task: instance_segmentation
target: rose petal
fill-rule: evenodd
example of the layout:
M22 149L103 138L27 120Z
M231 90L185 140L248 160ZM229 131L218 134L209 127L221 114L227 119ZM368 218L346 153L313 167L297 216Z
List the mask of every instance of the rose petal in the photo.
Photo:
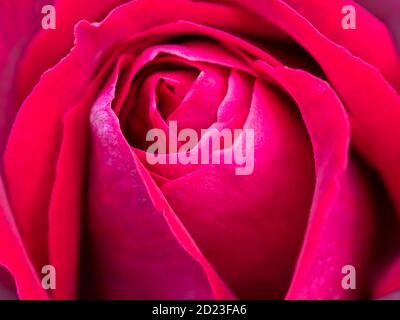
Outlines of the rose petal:
M86 105L94 98L109 66L105 65L89 89L84 87L89 80L87 74L76 79L71 70L83 72L72 65L75 63L72 59L71 64L67 63L58 65L53 72L48 74L25 102L16 119L5 153L5 174L13 213L20 228L22 237L27 245L27 249L32 258L35 267L40 270L42 266L48 264L47 248L48 236L48 209L56 171L56 165L62 140L62 120L65 112L79 102L79 94L83 94L83 89L87 90L86 95L82 99ZM62 86L63 80L69 81L71 85L67 89ZM29 154L29 157L22 157L21 154ZM70 79L66 76L69 70ZM44 125L42 119L46 119Z
M396 41L397 45L398 52L400 52L400 26L398 22L398 13L400 10L400 3L396 0L387 0L381 3L379 3L374 0L354 0L359 3L363 6L370 11L386 24L393 36L395 41Z
M7 269L1 266L0 267L0 300L17 300L18 298L16 291L14 278L12 276L7 270Z
M356 149L369 164L378 171L386 186L396 207L398 215L400 214L400 189L399 185L400 177L400 147L396 140L400 135L400 99L397 94L384 79L376 68L353 56L343 48L336 45L318 32L312 25L288 6L280 1L273 0L266 3L256 0L245 3L246 7L261 15L284 30L307 49L320 64L326 75L341 98L348 111L352 132L352 142Z
M0 48L0 79L1 83L0 98L0 155L3 154L9 131L19 106L16 97L16 77L17 71L20 66L20 60L24 50L32 37L40 29L40 15L41 9L44 4L52 4L53 0L17 0L13 1L2 1L0 4L0 31L1 35ZM0 158L0 167L2 167L3 161L2 156Z
M305 131L296 112L286 99L266 83L256 82L250 112L244 128L255 129L254 172L248 176L236 176L233 165L204 165L187 175L164 184L161 189L174 210L212 265L237 295L241 298L277 298L283 296L288 286L300 245L308 215L314 181L312 151ZM287 193L292 195L291 202L286 199ZM277 271L281 276L276 277Z
M89 215L86 220L85 238L87 246L84 252L84 266L86 270L83 286L89 286L84 295L90 297L104 298L143 299L196 299L213 298L208 280L200 265L182 248L161 212L155 206L138 172L137 165L129 146L120 131L118 120L111 108L114 87L107 86L93 106L91 113L92 143L89 184Z
M376 67L395 88L400 92L400 82L399 78L400 70L400 57L397 52L392 38L385 25L378 19L354 1L333 0L329 1L309 0L283 0L287 3L300 14L313 24L316 29L329 39L339 45L349 50L352 55L359 57L368 63ZM356 11L356 29L352 30L346 30L342 28L341 21L345 15L341 13L343 5L351 5L355 7Z
M399 250L397 250L397 255L392 258L385 266L382 270L374 289L373 295L375 298L379 298L385 295L387 295L394 291L398 291L400 280L400 257Z
M228 82L228 90L221 104L218 109L217 121L211 125L205 136L208 136L210 130L215 129L222 130L225 128L235 129L242 128L251 102L254 80L250 75L232 68ZM182 165L178 163L174 164L170 159L176 155L170 154L166 155L167 163L159 164L160 163L150 164L147 160L148 155L142 150L135 148L133 149L145 167L157 176L160 176L167 179L176 179L191 172L199 166L195 164ZM200 146L196 146L191 152L195 153L199 151ZM238 119L241 119L240 123L236 123ZM162 183L167 182L162 179ZM204 107L206 104L200 105Z
M286 299L358 299L367 297L372 283L371 271L373 267L371 261L375 238L376 220L382 213L377 200L376 193L369 180L369 176L363 173L368 170L352 157L344 174L340 179L340 192L331 208L310 220L302 255ZM342 279L346 276L342 272L342 268L348 265L353 266L355 270L355 278L356 288L347 291L342 286Z
M104 74L100 74L97 80L91 83L84 98L64 115L62 140L56 167L56 171L51 193L50 203L48 211L48 237L49 261L57 269L57 289L52 292L55 299L73 299L77 298L79 262L80 257L81 221L85 211L84 200L85 176L88 142L89 125L88 121L91 104L97 95L100 88L98 81L103 81ZM113 71L114 78L120 72L122 67L130 57L123 55L118 59Z
M43 289L31 262L25 249L23 241L22 241L13 217L9 207L4 188L2 177L0 175L0 239L1 243L0 250L0 270L2 266L6 267L10 275L14 277L19 299L48 299L48 295Z
M338 193L338 187L337 182L344 170L346 165L349 139L349 129L347 119L343 107L333 91L329 88L328 84L300 70L292 70L288 68L271 68L261 61L256 64L260 71L265 73L271 77L291 95L296 102L302 115L310 136L314 151L316 178L316 182L313 202L309 218L307 231L302 250L297 262L296 272L292 281L292 286L298 275L302 276L302 273L297 270L302 267L304 256L308 255L309 229L314 223L314 221L319 221L321 215L325 215L333 205ZM302 87L298 87L298 83L302 83Z
M5 153L5 173L11 205L15 217L21 230L22 237L26 242L27 248L35 266L38 270L48 262L47 255L47 241L48 209L62 134L62 119L65 113L81 99L95 73L99 71L99 65L104 55L116 42L154 24L153 18L139 19L143 24L137 25L135 17L141 16L143 11L151 10L150 2L144 1L130 3L115 10L101 25L94 26L82 21L76 29L76 46L69 55L56 66L47 72L24 103L15 122ZM107 63L112 63L114 58L110 57ZM165 21L169 21L170 17L162 17ZM116 32L117 25L121 28L120 32ZM123 26L119 25L120 21L126 22ZM107 65L103 65L103 71L107 69ZM30 157L21 157L22 153ZM41 119L46 119L45 124ZM64 87L67 82L68 88Z
M30 43L22 59L18 82L18 90L19 100L22 101L30 92L41 76L44 72L58 63L62 58L66 56L74 44L74 28L77 23L82 20L86 20L91 22L100 21L115 8L130 0L103 0L100 2L92 0L83 1L75 0L59 0L55 2L56 18L56 29L52 30L41 30ZM47 0L46 4L50 4ZM43 16L37 15L41 18Z
M207 128L217 120L217 112L218 108L226 94L227 86L228 70L215 66L210 65L210 66L205 65L201 73L184 99L177 109L173 113L168 116L167 121L176 121L178 130L179 131L186 128L190 128L196 130L199 135L201 130L202 129Z

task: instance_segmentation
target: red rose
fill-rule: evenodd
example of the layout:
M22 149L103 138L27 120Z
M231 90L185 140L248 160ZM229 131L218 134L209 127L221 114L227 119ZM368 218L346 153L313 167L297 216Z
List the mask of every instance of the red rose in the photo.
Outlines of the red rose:
M3 85L0 95L0 151L3 157L0 190L0 282L4 296L13 295L14 281L19 299L74 299L78 298L127 299L357 299L382 297L400 289L399 226L400 202L400 98L400 61L395 42L399 38L398 5L394 0L378 6L370 1L267 0L229 1L146 0L56 1L56 29L40 30L41 8L50 1L19 0L0 4L1 19L0 74ZM44 288L42 278L48 265L56 271L56 288ZM152 154L154 134L162 133L157 137L169 146ZM357 15L349 29L343 22L348 9ZM225 131L229 145L213 145ZM197 139L187 150L184 137L193 135Z

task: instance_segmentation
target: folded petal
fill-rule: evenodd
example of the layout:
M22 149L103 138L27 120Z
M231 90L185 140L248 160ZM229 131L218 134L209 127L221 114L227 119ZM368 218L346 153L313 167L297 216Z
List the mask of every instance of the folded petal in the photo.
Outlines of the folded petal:
M47 71L22 106L14 125L5 154L5 174L12 210L19 227L28 252L37 271L49 261L49 251L58 256L52 248L48 248L49 232L53 235L58 233L48 229L49 223L49 209L56 213L57 204L50 203L52 195L55 200L60 191L52 191L56 177L57 163L62 146L63 130L63 118L69 110L84 100L89 103L104 75L115 60L116 52L110 51L117 43L155 25L174 21L182 17L174 7L162 5L156 6L154 1L135 1L117 8L101 24L91 25L86 22L80 22L76 29L76 43L72 51L55 66ZM193 14L197 4L186 3L188 15ZM241 12L236 10L236 24L240 22ZM143 16L142 12L153 11L153 16ZM65 228L72 232L76 225L71 222L71 229ZM76 268L73 263L65 269ZM104 54L108 54L106 61L104 63ZM88 90L90 83L94 83L93 87ZM233 10L221 8L229 13ZM73 292L73 287L68 290L69 294ZM159 20L154 20L155 15L159 16ZM58 230L57 223L53 229ZM73 250L71 256L77 253ZM70 247L74 247L73 240Z
M383 2L378 2L374 0L354 0L371 12L386 24L392 34L397 45L398 52L400 53L400 26L398 22L398 13L400 10L400 3L396 0L387 0Z
M213 295L208 279L200 264L183 248L165 217L165 213L157 208L137 168L139 162L135 159L130 147L120 131L118 119L111 109L114 86L106 86L91 110L91 142L88 205L88 215L85 219L84 238L82 296L91 298L132 299L212 299Z
M289 34L305 48L318 62L347 109L352 131L352 142L355 148L362 156L381 176L399 215L400 211L400 189L399 185L400 177L400 147L396 140L400 135L400 99L397 93L385 80L376 68L351 54L342 47L338 46L320 33L305 19L290 7L281 1L272 0L266 3L259 1L246 2L246 7L261 15L281 28Z
M302 255L299 259L296 272L286 299L364 299L368 297L373 286L373 272L377 262L372 260L377 241L375 229L383 222L379 219L388 213L382 211L381 200L377 196L378 192L374 186L375 180L371 180L370 174L365 174L369 171L358 161L352 157L346 170L339 180L340 191L331 207L317 216L313 216L310 220ZM345 288L342 283L348 271L342 272L346 266L354 267L354 279L356 287L350 290Z
M330 0L331 1L308 0L283 0L288 4L307 20L320 32L330 40L346 49L353 55L376 67L393 86L400 92L400 82L399 78L400 70L400 56L397 51L392 36L383 22L364 8L354 1ZM353 30L347 30L343 29L341 23L344 16L341 9L346 5L351 5L355 7L356 13L356 28Z
M24 50L35 33L38 32L41 26L41 9L44 4L52 4L54 0L17 0L13 1L2 1L0 4L0 77L1 84L0 97L0 168L3 162L2 156L10 129L19 106L17 99L16 85L17 81L16 76Z
M312 152L308 138L300 119L293 105L277 90L266 83L259 81L255 86L249 114L243 129L254 129L254 149L246 156L254 158L254 171L247 176L235 175L235 166L227 164L201 165L191 173L162 185L161 190L206 257L234 292L241 298L281 298L287 289L301 242L308 215L314 183ZM291 194L291 201L287 201L287 194Z
M15 279L15 283L19 299L48 299L48 295L42 287L39 279L34 269L30 259L25 249L24 244L21 238L16 224L12 214L7 200L2 178L0 177L0 262L0 272L3 272L2 268L5 267L7 270L7 277L11 276ZM15 294L11 291L7 290L7 296L9 297Z
M37 83L44 72L58 63L61 59L67 55L74 45L74 30L75 26L79 21L84 20L91 22L99 22L105 18L112 10L130 0L103 0L100 2L92 0L87 1L71 0L59 0L55 2L56 22L56 28L53 30L41 30L29 44L23 56L18 75L18 98L20 103L28 95ZM36 16L40 17L40 9ZM48 5L49 1L43 1Z

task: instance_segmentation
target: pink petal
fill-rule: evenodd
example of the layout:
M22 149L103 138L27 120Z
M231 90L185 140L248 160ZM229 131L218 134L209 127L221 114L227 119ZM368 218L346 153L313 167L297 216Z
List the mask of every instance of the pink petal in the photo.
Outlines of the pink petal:
M207 258L233 291L241 298L278 298L283 296L289 283L307 220L314 182L312 152L307 135L296 112L290 102L275 89L263 82L256 82L252 103L245 127L255 129L254 172L248 176L236 176L233 165L205 165L178 179L165 183L161 189L174 210ZM291 200L287 201L287 194L292 194Z
M340 192L331 207L310 220L302 255L298 263L297 269L286 299L358 299L367 297L371 288L373 276L371 272L373 268L371 258L376 239L375 234L377 216L382 216L383 212L377 201L376 191L371 185L373 181L369 180L370 176L365 174L366 168L352 158L344 174L340 179ZM353 266L355 270L355 277L356 289L346 290L342 286L342 279L346 276L342 272L342 268L348 265Z
M399 250L397 250L397 255L390 260L382 270L374 289L373 295L376 299L390 294L395 291L398 291L400 280L400 259Z
M337 45L322 35L306 20L292 9L280 1L273 0L266 3L258 1L247 2L246 7L258 13L284 30L289 34L314 56L321 66L330 82L342 100L348 112L352 131L352 142L357 150L368 163L376 169L382 178L395 205L398 215L400 214L400 189L399 185L400 177L400 145L396 142L400 134L400 98L394 90L385 80L376 68L353 56L345 49ZM400 288L400 282L396 285Z
M330 40L346 49L354 56L359 57L368 63L376 67L394 87L400 91L400 82L399 78L400 70L400 57L396 50L395 44L391 35L382 21L353 1L332 0L328 1L310 0L283 0L311 23L320 32ZM344 16L341 9L345 5L353 5L356 9L356 29L352 30L346 30L342 28L341 23Z
M41 26L40 23L40 15L41 9L44 4L52 4L52 0L17 0L13 1L2 1L0 4L0 32L1 36L0 47L0 79L1 83L0 98L0 155L2 155L4 150L10 128L19 106L16 96L16 77L17 71L20 66L20 60L26 47L31 39ZM1 156L0 167L3 161Z
M62 151L60 165L66 157L62 145L62 119L69 110L83 100L90 100L91 92L96 92L95 88L89 91L88 95L84 96L90 83L94 83L94 87L100 83L101 75L109 66L103 65L98 77L94 79L95 73L99 74L99 66L105 53L116 43L154 24L154 17L143 17L142 12L148 12L152 7L152 3L139 1L117 8L101 25L91 26L86 22L81 22L76 29L76 45L68 56L42 76L41 80L24 103L15 122L5 155L5 175L13 213L21 230L21 234L27 246L27 250L32 258L34 266L38 270L49 261L47 249L50 240L49 254L56 264L64 259L56 250L58 242L63 247L73 248L68 257L72 257L70 265L62 263L64 269L70 272L71 279L75 276L73 271L76 266L74 262L76 240L69 242L59 240L69 232L76 235L76 215L66 227L57 237L59 226L63 224L63 218L56 217L60 202L59 182L55 184L57 165L60 150ZM159 6L158 11L160 18L159 23L173 21L179 12L172 8ZM74 283L65 287L65 297L74 293ZM115 52L113 57L109 57L107 64L115 60ZM195 4L187 4L193 12ZM71 170L79 170L71 163ZM49 230L49 217L53 226ZM65 146L69 145L67 136ZM240 11L236 16L241 17ZM74 201L71 206L77 205ZM64 177L58 181L64 181Z
M67 55L74 45L74 28L77 23L82 20L86 20L90 22L98 22L102 20L115 8L130 0L104 0L100 1L89 0L85 1L73 0L59 0L55 2L56 16L56 29L52 30L41 30L35 37L29 45L26 52L23 57L21 67L19 71L18 90L20 102L27 96L39 80L41 76L44 72L58 63L63 58ZM38 17L42 17L39 9ZM40 20L37 22L39 26Z
M142 179L135 159L119 128L118 119L110 108L113 97L113 87L107 86L91 110L92 148L90 153L89 200L89 208L85 232L84 269L83 286L89 286L88 291L84 292L84 296L100 298L145 299L211 299L213 295L207 277L200 264L193 259L177 240L177 234L172 231L165 217L165 213L157 208Z
M228 70L217 66L209 66L205 65L203 70L182 102L174 112L168 116L167 121L177 121L178 130L189 128L196 130L200 135L200 130L208 127L217 120L217 112L218 108L225 96L227 87Z
M395 41L396 41L397 45L398 52L400 52L400 26L398 22L398 12L400 12L400 3L396 0L387 0L383 2L379 3L374 0L356 0L359 4L363 6L371 12L386 24L393 36Z
M0 300L18 300L18 297L16 292L15 283L13 276L8 272L6 268L0 266Z
M48 295L43 289L39 279L28 256L9 207L5 192L2 178L0 177L0 240L1 244L0 249L0 270L4 267L8 270L8 275L14 277L19 299L48 299Z

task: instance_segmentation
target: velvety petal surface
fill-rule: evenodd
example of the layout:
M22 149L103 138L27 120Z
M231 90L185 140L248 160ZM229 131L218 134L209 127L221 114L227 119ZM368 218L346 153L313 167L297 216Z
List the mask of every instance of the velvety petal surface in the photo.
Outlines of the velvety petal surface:
M144 182L137 167L139 163L135 157L120 130L118 120L111 108L114 86L107 85L93 106L90 117L91 125L91 141L88 207L88 215L85 219L85 239L88 247L83 252L84 269L83 286L88 285L90 289L82 294L92 298L153 299L209 299L214 297L207 277L199 263L191 257L178 241L179 236L171 230L164 212L158 209Z
M356 149L362 156L379 174L382 178L396 207L398 214L400 213L400 190L399 186L400 168L400 148L396 138L400 135L398 124L400 120L400 99L397 93L382 76L376 68L362 60L352 55L344 48L335 44L316 30L307 20L282 1L273 0L266 3L259 1L246 2L245 6L258 13L284 30L306 49L318 62L332 85L342 100L348 112L352 131L352 143Z
M193 172L175 180L165 183L161 188L172 207L206 256L234 292L241 298L278 298L285 293L298 252L307 219L314 183L312 152L309 142L296 110L285 97L262 81L256 83L253 94L248 118L243 129L254 129L254 172L247 176L235 175L234 165L203 165ZM290 203L284 200L289 192L293 196ZM281 276L275 277L277 271Z
M16 113L19 107L16 88L17 78L17 72L20 66L20 61L24 51L29 42L34 35L41 27L41 9L44 4L52 4L54 0L16 0L14 1L2 1L0 4L0 78L1 85L0 94L0 155L3 154L9 131L11 127ZM3 162L1 155L0 168Z
M5 276L0 278L0 279L8 281L6 283L0 283L0 286L5 285L7 289L7 292L3 291L10 299L15 294L12 289L10 293L9 281L15 281L16 288L18 293L18 297L22 299L48 299L48 295L43 289L40 281L35 271L24 246L24 243L21 238L16 224L11 212L6 195L3 181L0 175L0 232L1 236L0 259L0 265L1 273ZM9 277L13 277L13 280Z

